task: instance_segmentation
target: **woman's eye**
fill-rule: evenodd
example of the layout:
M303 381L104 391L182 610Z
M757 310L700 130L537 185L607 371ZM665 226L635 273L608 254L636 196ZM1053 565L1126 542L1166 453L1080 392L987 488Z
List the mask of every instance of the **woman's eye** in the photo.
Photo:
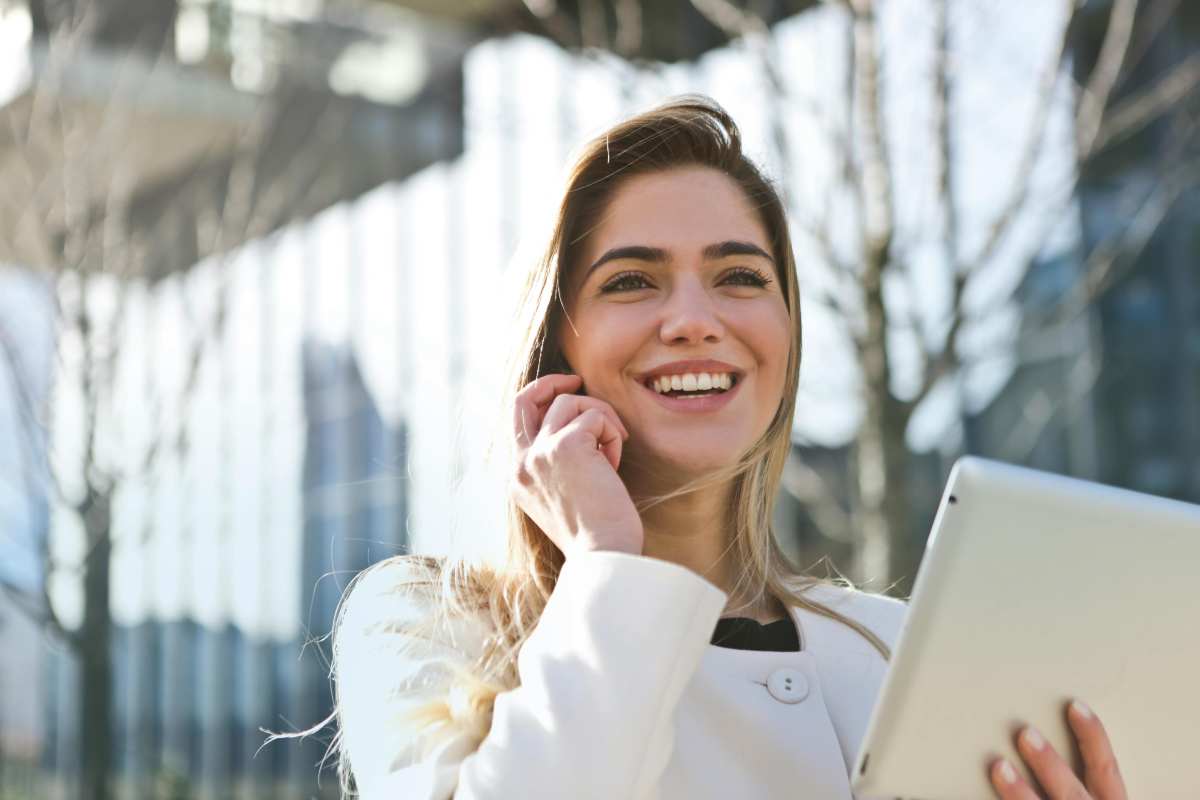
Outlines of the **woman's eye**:
M602 286L601 292L606 293L610 292L635 290L649 287L649 283L642 274L634 272L620 273Z
M742 267L732 270L726 274L722 281L724 283L733 283L734 285L751 286L762 288L766 287L771 281L766 275L759 271L754 269Z

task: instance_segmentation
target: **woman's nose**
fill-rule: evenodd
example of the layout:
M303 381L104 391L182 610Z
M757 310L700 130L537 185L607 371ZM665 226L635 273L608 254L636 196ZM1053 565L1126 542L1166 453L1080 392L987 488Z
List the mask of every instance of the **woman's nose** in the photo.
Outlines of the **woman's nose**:
M662 322L660 326L660 337L663 342L669 344L698 343L703 341L716 342L723 337L724 329L712 299L701 285L680 285L673 291L664 308Z

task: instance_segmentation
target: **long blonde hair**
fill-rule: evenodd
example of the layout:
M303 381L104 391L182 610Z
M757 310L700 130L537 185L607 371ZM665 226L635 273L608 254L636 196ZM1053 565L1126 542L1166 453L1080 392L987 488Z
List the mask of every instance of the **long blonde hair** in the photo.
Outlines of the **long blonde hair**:
M680 167L699 166L717 169L737 182L757 212L768 234L791 322L792 339L783 395L767 431L735 465L640 504L641 508L720 482L732 481L733 491L728 520L736 579L730 597L747 597L752 605L771 595L788 607L800 607L843 623L862 635L887 659L888 647L865 626L804 595L822 580L806 575L783 554L771 529L772 508L789 448L801 356L801 322L796 272L785 210L778 192L743 152L738 126L720 106L706 97L686 96L624 120L587 143L571 169L549 244L523 283L517 323L522 338L512 354L507 399L542 374L562 371L565 364L558 342L564 318L564 288L590 231L595 227L619 184L632 176ZM429 747L465 732L478 743L489 730L494 698L517 685L516 657L537 622L554 588L565 558L542 530L510 499L507 508L507 554L499 567L410 556L394 556L364 572L348 587L334 629L341 632L347 598L365 577L399 567L400 585L387 587L398 596L419 601L425 611L415 619L384 619L386 606L379 609L379 625L394 633L398 624L404 635L395 639L397 647L444 639L456 620L476 619L484 632L479 651L454 664L452 658L431 691L427 681L420 702L409 707L402 724ZM348 785L348 767L343 750L338 761L343 787ZM334 670L348 654L339 650L335 633ZM332 747L340 749L341 730Z

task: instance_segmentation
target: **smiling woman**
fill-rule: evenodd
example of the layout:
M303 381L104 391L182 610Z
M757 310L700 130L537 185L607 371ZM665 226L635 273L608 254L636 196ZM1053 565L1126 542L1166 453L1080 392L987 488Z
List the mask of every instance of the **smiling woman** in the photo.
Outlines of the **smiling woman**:
M512 365L511 480L506 560L488 565L404 556L383 561L354 580L339 612L333 649L342 776L365 798L656 798L849 798L849 774L904 614L903 603L808 577L786 559L771 533L772 506L790 443L801 350L798 286L784 209L776 191L742 152L738 127L718 105L690 96L625 120L586 145L569 177L547 253L527 274Z
M551 242L526 282L513 367L512 485L506 562L488 566L406 557L388 559L359 576L343 603L334 646L343 773L364 797L448 798L777 796L806 787L812 796L845 797L849 766L903 612L902 604L807 578L782 555L770 528L773 501L788 450L801 350L798 288L784 208L774 189L742 152L738 128L722 109L707 98L684 98L621 123L587 144L569 178ZM837 676L852 658L861 684L845 688ZM818 672L834 676L823 691Z
M558 333L564 362L580 376L589 395L603 398L630 430L621 473L631 494L636 498L737 462L767 430L781 406L795 331L773 256L770 234L739 184L720 169L704 166L680 166L625 179L613 193L604 214L582 249L582 263L592 264L565 294L567 324ZM690 544L689 551L714 563L727 545L724 531L713 529L707 549Z

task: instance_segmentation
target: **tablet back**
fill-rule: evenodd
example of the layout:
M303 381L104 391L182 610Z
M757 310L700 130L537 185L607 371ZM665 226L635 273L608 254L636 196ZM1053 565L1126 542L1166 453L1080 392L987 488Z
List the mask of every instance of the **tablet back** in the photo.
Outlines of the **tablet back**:
M987 765L1003 754L1029 777L1014 747L1014 734L1024 723L1034 724L1060 753L1074 755L1065 716L1066 703L1077 696L1095 709L1108 730L1131 798L1200 799L1200 507L970 457L960 460L952 471L918 575L906 620L855 766L854 789L859 796L960 800L995 797L987 779Z

